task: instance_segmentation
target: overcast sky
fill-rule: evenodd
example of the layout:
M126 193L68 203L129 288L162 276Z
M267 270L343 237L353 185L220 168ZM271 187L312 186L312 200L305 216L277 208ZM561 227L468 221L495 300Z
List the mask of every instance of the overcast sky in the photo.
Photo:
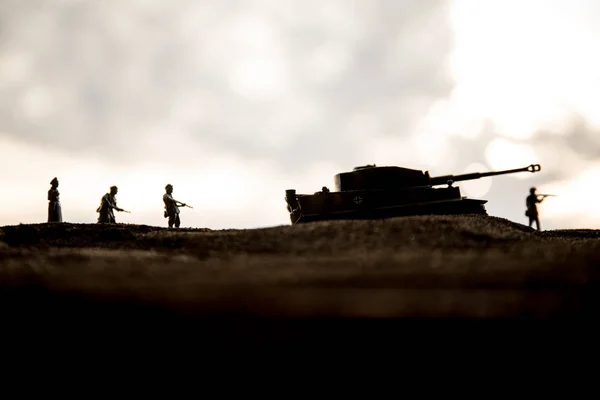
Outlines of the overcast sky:
M252 228L290 223L284 198L286 188L312 194L324 185L333 187L333 175L363 164L396 165L425 170L438 175L521 167L540 162L542 172L494 177L460 184L464 195L488 199L488 213L525 224L524 201L530 186L559 196L545 201L540 208L543 229L600 228L600 55L597 44L600 39L600 3L592 0L454 0L237 0L224 1L170 0L0 0L0 225L46 221L49 180L58 176L64 220L71 222L96 222L98 201L111 185L119 186L118 204L132 214L116 213L117 221L164 226L162 196L166 183L174 184L174 197L195 207L181 210L182 226L221 228Z

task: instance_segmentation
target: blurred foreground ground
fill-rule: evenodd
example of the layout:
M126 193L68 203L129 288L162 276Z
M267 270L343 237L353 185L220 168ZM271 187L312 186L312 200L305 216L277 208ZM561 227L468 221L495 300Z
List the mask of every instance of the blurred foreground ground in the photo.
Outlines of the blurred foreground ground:
M173 346L209 340L207 349L220 344L236 347L294 346L310 343L311 348L346 346L353 349L375 346L402 345L403 335L429 342L428 347L464 343L481 338L476 334L484 332L540 343L562 332L577 332L579 339L591 334L596 322L600 271L600 230L535 231L522 225L489 216L421 216L373 221L338 221L250 230L185 229L174 231L155 227L131 225L42 224L0 227L0 296L4 334L52 336L77 341L93 335L134 346L152 338L154 349L164 337L174 338Z

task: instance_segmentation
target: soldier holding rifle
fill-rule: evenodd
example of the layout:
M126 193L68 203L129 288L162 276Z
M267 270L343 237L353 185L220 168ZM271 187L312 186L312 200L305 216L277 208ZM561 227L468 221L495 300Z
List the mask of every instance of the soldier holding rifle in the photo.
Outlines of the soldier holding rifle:
M185 207L194 208L186 204L176 200L172 196L173 188L173 184L167 184L165 187L166 192L163 196L163 201L165 205L164 217L167 218L168 216L168 225L171 229L174 225L177 229L180 226L179 207Z
M555 196L550 194L536 194L536 187L532 187L530 190L530 195L526 199L526 203L527 209L525 215L529 217L529 227L532 227L533 222L535 222L538 231L541 231L538 209L537 208L537 204L542 202L546 197Z
M116 197L115 197L118 192L118 188L115 186L111 186L109 194L107 193L102 197L100 206L96 210L99 214L98 223L116 223L115 216L113 210L116 210L120 212L125 212L129 213L130 212L118 207L116 201Z

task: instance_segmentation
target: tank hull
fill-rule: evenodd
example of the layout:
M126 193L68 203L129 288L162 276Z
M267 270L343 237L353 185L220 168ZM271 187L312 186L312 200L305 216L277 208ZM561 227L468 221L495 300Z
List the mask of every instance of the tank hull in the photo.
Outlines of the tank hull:
M324 193L320 191L312 195L302 194L294 195L293 199L287 199L291 223L294 224L317 221L349 219L383 219L401 216L443 214L488 214L484 205L488 200L469 199L461 197L459 187L437 188L426 187L416 189L392 191L351 191Z

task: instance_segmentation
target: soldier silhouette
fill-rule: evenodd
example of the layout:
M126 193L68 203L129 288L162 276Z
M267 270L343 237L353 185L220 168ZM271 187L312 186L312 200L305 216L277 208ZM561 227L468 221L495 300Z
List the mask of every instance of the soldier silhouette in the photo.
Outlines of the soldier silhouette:
M538 231L541 231L539 216L537 208L537 204L542 202L546 196L538 196L536 193L536 187L532 187L530 190L530 194L527 196L526 201L527 211L526 209L525 215L529 217L529 227L532 227L533 222L535 222Z
M110 192L105 194L102 198L100 206L96 210L99 214L98 223L116 223L115 216L113 210L116 210L121 212L125 211L117 206L115 195L118 193L118 189L115 185L110 187Z
M163 196L163 201L165 205L164 217L167 218L168 216L168 224L169 228L175 227L179 229L180 223L179 210L179 206L184 207L186 206L186 204L176 200L172 196L173 188L173 184L167 184L165 187L166 192Z
M56 177L50 182L51 188L48 192L48 199L49 203L48 208L48 222L62 222L62 211L60 202L59 197L59 192L57 189L59 185L58 179Z

